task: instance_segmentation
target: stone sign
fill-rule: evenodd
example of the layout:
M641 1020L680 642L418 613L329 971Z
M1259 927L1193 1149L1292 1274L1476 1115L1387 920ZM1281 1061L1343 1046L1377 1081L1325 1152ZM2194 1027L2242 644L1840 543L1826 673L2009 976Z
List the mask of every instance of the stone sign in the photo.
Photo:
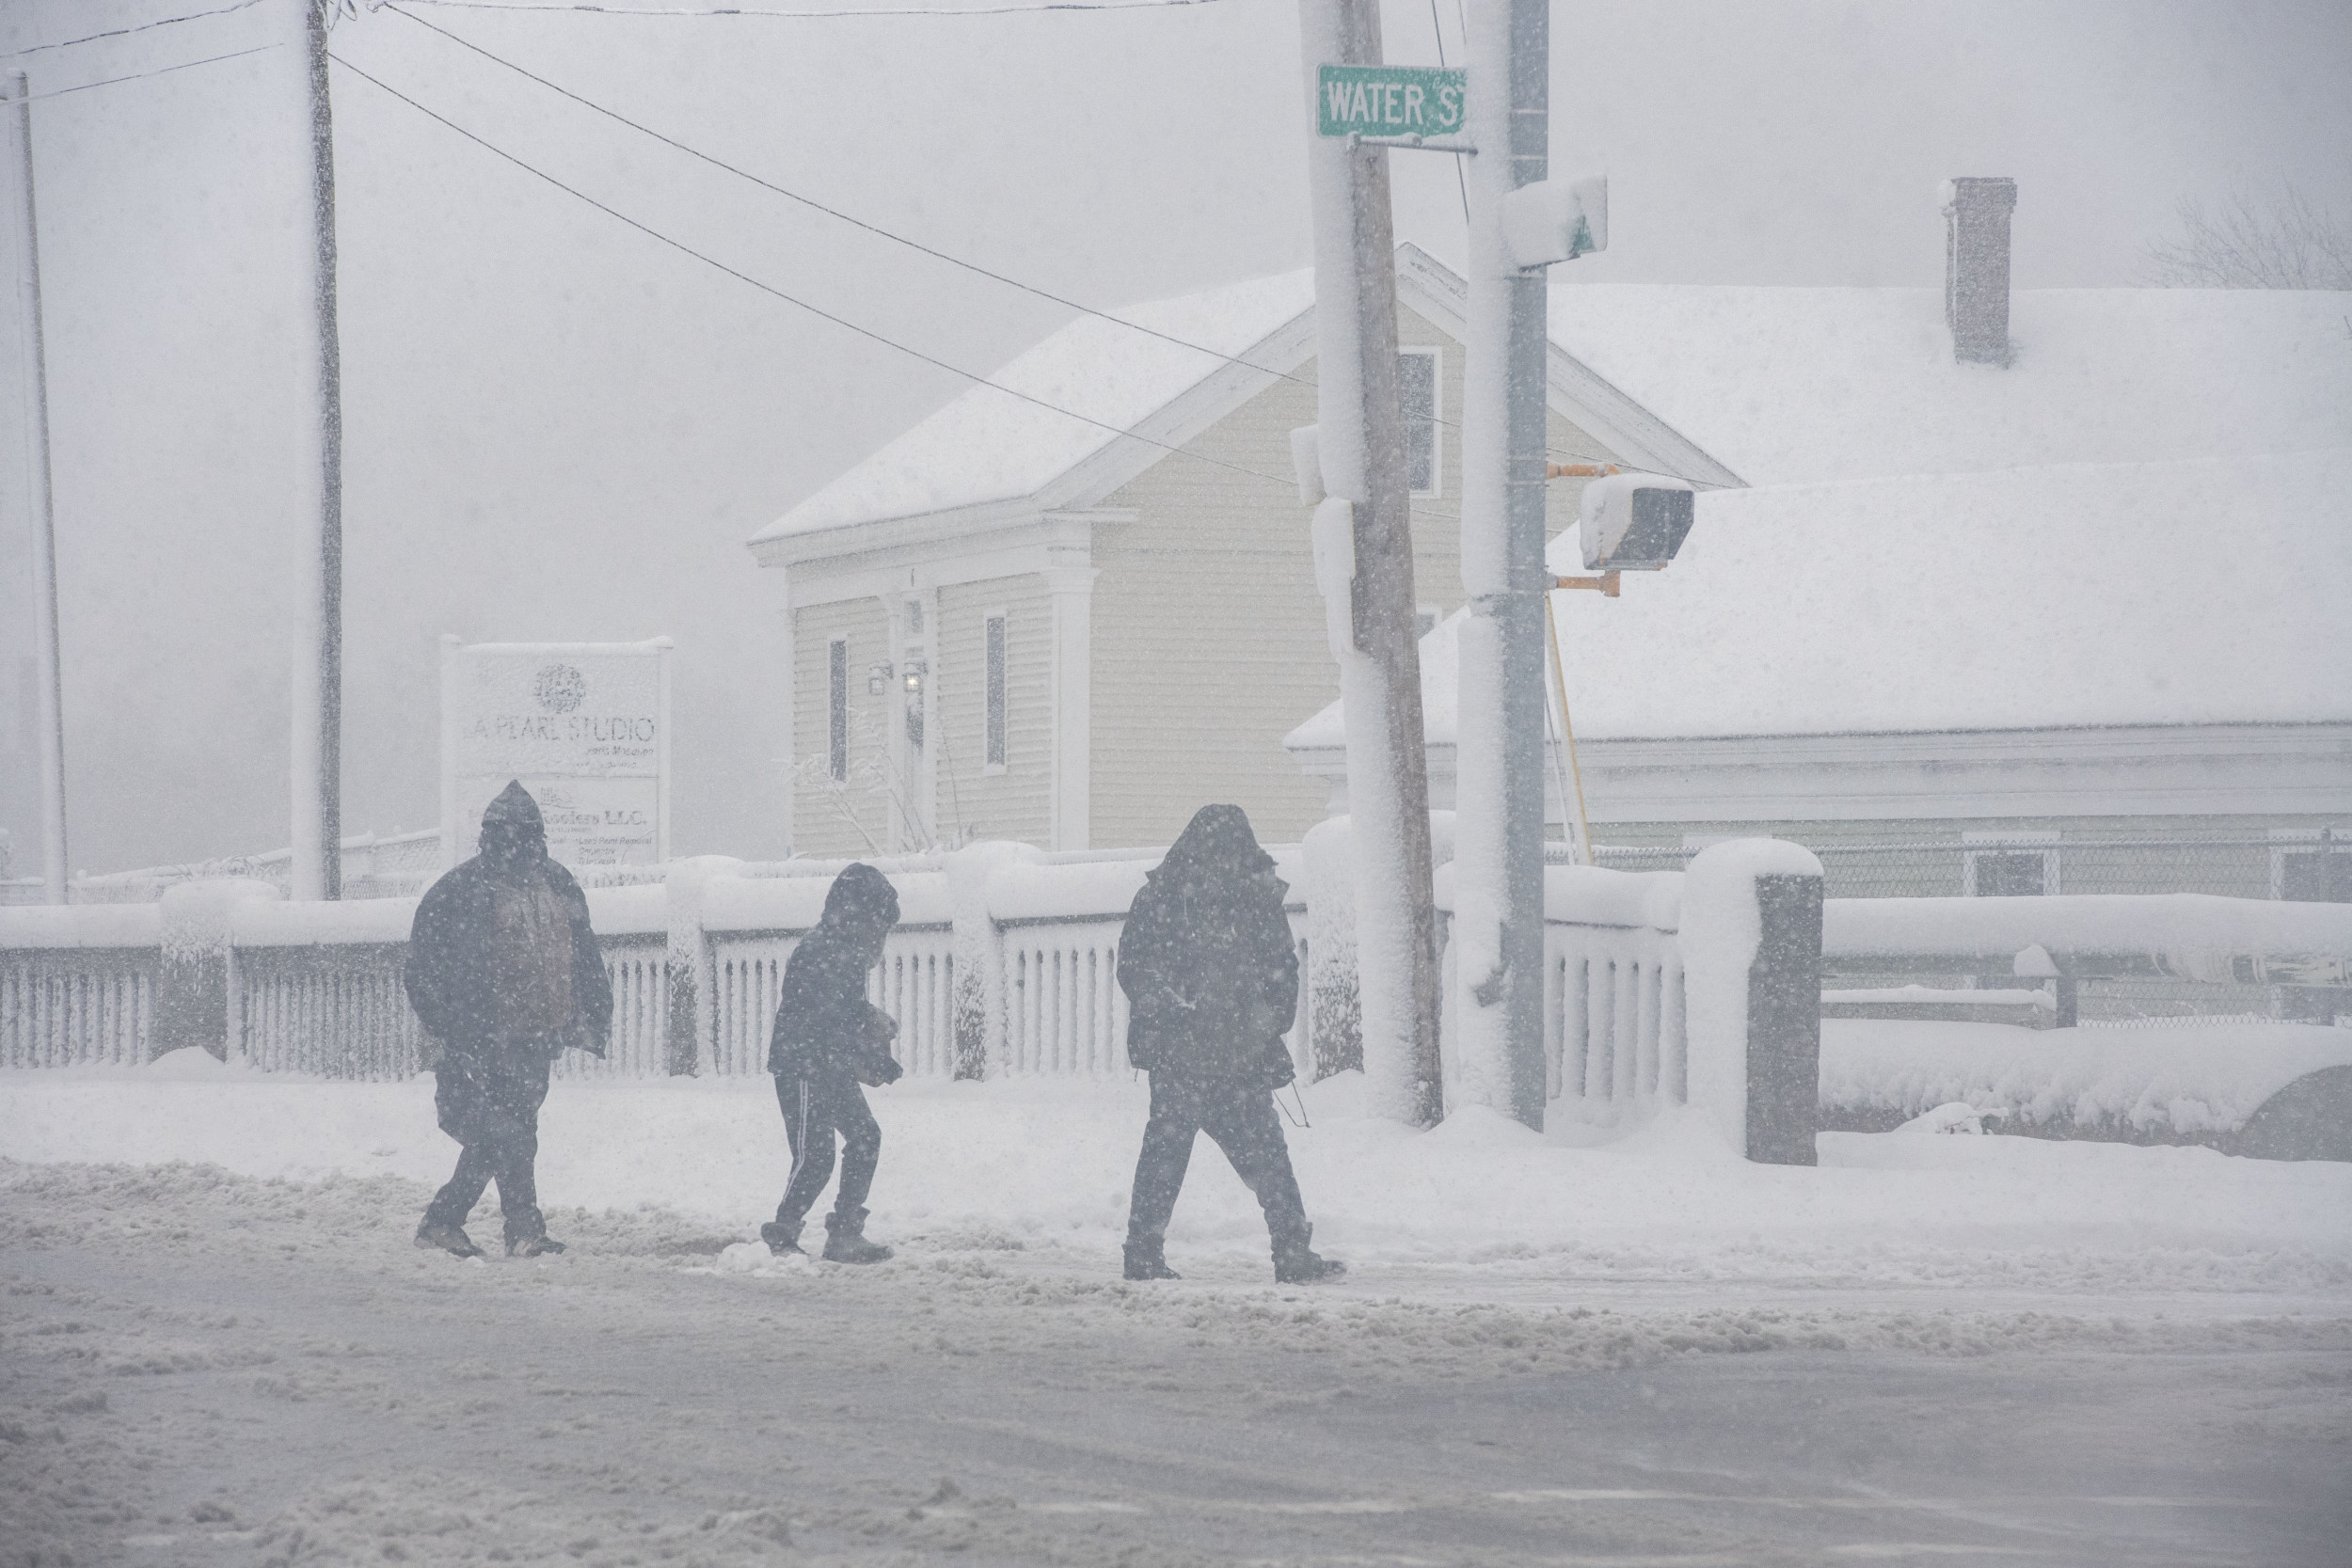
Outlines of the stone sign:
M463 643L451 636L443 639L442 726L442 826L444 857L452 865L474 853L482 812L510 780L519 780L536 800L546 821L550 855L568 866L657 863L668 858L670 639L633 643Z

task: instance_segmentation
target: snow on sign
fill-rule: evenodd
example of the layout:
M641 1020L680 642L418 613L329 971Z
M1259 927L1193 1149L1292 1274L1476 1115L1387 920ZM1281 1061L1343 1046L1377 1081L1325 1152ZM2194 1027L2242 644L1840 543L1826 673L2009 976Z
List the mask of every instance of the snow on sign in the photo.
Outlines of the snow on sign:
M1422 67L1322 64L1318 71L1318 134L1328 137L1355 134L1368 136L1452 135L1462 131L1467 77L1464 70Z
M569 866L658 863L668 855L670 639L630 643L463 643L445 636L442 691L442 831L445 860L453 864L474 852L482 812L509 780L519 780L540 804L551 856Z

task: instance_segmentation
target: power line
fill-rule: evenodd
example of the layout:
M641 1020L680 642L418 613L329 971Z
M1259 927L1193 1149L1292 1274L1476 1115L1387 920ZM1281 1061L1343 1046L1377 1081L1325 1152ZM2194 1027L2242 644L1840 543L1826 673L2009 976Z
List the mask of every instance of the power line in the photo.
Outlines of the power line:
M781 19L849 19L903 17L980 17L1066 12L1108 12L1183 8L1222 4L1225 0L1040 0L1036 3L973 7L912 7L778 9L753 6L681 8L590 3L586 0L562 0L558 3L534 3L531 0L412 0L412 3L496 11L581 12L625 16L698 18L735 16Z
M282 47L281 43L268 43L235 52L81 85L75 87L29 95L24 99L8 102L36 102L107 86L151 77L258 54Z
M12 57L99 40L124 37L150 30L197 20L230 14L261 4L262 0L238 0L233 4L209 10L177 16L45 44L35 45L13 53Z
M591 110L703 162L833 218L954 266L1062 307L1193 351L1305 385L1303 378L1258 365L1105 312L940 250L782 186L622 115L393 4L386 8ZM419 3L448 3L444 0L415 0Z
M581 106L721 170L839 221L961 269L1054 304L1176 346L1301 386L1315 385L1305 377L1256 363L1122 318L943 251L801 194L683 142L566 87L395 4L384 8ZM1556 455L1611 462L1614 455L1549 448ZM1459 430L1458 422L1433 416L1430 422L1441 428ZM454 4L457 0L410 0L421 4Z
M976 384L1106 432L1271 483L1290 487L1295 480L1272 475L1181 448L1075 412L993 381L825 310L738 270L580 191L451 120L342 58L329 54L335 63L507 162L639 231L742 282L843 328Z

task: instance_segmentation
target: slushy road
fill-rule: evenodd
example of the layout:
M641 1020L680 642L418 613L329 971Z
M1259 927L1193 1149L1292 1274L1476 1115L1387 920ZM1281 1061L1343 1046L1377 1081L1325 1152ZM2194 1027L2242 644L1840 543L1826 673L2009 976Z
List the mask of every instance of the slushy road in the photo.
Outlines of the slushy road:
M2168 1297L2095 1300L1670 1282L1634 1290L1519 1274L1486 1293L1474 1270L1357 1275L1338 1287L1277 1291L1262 1265L1219 1256L1175 1286L1127 1287L1110 1252L963 1233L909 1237L893 1264L741 1275L718 1266L728 1237L665 1212L557 1216L575 1250L559 1259L465 1263L408 1246L423 1189L395 1179L274 1183L198 1168L0 1164L0 1564L462 1563L1813 1563L1849 1561L2328 1564L2352 1562L2352 1311L2342 1301Z

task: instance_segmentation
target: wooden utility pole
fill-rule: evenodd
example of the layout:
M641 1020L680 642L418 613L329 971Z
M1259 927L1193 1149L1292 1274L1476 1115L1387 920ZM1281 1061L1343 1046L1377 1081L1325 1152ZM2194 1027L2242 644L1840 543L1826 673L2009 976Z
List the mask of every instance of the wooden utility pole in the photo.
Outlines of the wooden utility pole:
M317 372L316 533L300 554L303 564L293 665L292 802L293 897L333 900L341 897L342 446L332 123L328 78L327 26L336 0L305 0L314 229L313 312Z
M32 585L37 672L41 853L45 902L67 903L68 854L64 778L60 648L51 466L29 86L25 73L15 72L9 82L21 172L20 319L25 368L26 439L34 581Z
M1324 489L1351 505L1353 573L1346 621L1352 647L1336 647L1345 715L1359 997L1365 1069L1382 1113L1424 1127L1439 1120L1443 1107L1432 854L1409 510L1399 385L1393 240L1386 149L1320 134L1310 138L1318 341L1318 454ZM1317 75L1324 65L1379 65L1382 52L1378 0L1300 0L1311 114L1319 114Z

